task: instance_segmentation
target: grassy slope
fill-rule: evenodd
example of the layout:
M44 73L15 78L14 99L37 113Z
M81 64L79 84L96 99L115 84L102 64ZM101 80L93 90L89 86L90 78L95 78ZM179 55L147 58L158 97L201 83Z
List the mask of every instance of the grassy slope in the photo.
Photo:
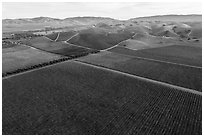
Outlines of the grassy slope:
M46 37L50 38L51 40L55 40L57 38L58 34L59 33L54 33L46 35Z
M158 26L158 23L156 26L155 24L151 26L151 34L153 35L157 35L158 31L159 32L165 31L163 26Z
M34 23L36 24L2 24L2 31L5 32L12 32L26 30L40 29L44 29L45 24L38 24Z
M194 38L202 38L202 29L198 28L195 28L195 30L194 28L190 34L191 37Z
M201 91L202 89L202 70L200 69L196 69L184 67L168 64L155 62L144 60L138 59L131 57L124 56L112 53L100 53L102 54L91 55L78 59L81 61L106 67L121 71L152 79L169 83L171 84L189 88Z
M132 36L131 32L127 31L118 31L118 33L109 33L108 35L108 32L99 32L95 30L91 29L83 31L80 34L73 38L69 41L70 43L82 46L91 48L100 50L108 48L117 44L120 42L129 38Z
M137 38L130 39L126 41L121 42L119 45L122 47L123 47L134 50L139 50L151 48L162 47L167 46L172 44L173 41L175 44L176 40L167 40L169 39L154 37L148 36L146 37L141 38L143 39L137 40L135 39Z
M192 29L192 33L189 35L192 37L198 38L202 38L202 22L195 22L191 23L187 22L186 24L190 25L192 27L191 31Z
M2 44L2 49L7 48L11 48L12 47L19 46L16 44Z
M184 46L166 46L168 47L163 47L157 48L140 50L136 51L119 47L109 50L112 52L120 53L122 54L136 56L148 58L160 60L164 61L168 61L172 62L185 64L189 65L202 66L202 50L200 47Z
M51 60L60 58L60 56L48 53L42 52L41 51L29 48L23 49L22 47L22 50L17 49L16 52L14 49L9 51L5 52L2 53L2 71L3 73L12 71L17 69L24 68L29 66L38 64L43 62L47 62Z
M125 41L120 43L119 45L123 47L129 48L135 50L147 48L152 47L150 46L146 43L141 41L135 40L130 39L130 40Z
M2 54L7 53L13 52L26 50L30 48L28 46L20 45L21 46L17 46L10 48L6 48L2 49Z
M202 134L202 122L201 118L202 114L202 97L197 95L192 94L185 92L167 88L128 77L114 73L97 69L72 62L66 62L47 68L35 71L18 76L3 80L2 100L3 98L2 109L3 116L2 120L3 134Z

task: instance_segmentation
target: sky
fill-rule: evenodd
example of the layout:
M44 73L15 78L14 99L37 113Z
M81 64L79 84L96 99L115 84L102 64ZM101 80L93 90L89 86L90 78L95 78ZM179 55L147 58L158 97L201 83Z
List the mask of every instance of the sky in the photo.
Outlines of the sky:
M150 16L157 15L176 14L180 14L184 15L189 14L202 14L202 8L201 3L197 2L192 3L188 2L177 3L147 2L124 2L126 3L118 2L103 2L105 3L99 2L96 3L92 2L26 2L2 2L2 18L5 19L26 18L41 17L39 16L58 18L62 19L70 17L86 16L105 17L111 17L111 18L124 20L137 17Z

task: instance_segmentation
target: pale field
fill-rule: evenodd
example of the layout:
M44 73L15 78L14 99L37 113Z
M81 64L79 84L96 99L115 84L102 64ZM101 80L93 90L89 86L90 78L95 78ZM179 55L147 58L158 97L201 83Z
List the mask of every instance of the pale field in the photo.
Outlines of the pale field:
M22 46L21 46L17 48L11 48L3 49L2 52L2 73L13 71L17 69L29 67L28 66L36 65L41 63L50 61L52 60L61 58L61 56L49 53L48 53L34 49L28 47ZM21 49L23 50L20 50Z

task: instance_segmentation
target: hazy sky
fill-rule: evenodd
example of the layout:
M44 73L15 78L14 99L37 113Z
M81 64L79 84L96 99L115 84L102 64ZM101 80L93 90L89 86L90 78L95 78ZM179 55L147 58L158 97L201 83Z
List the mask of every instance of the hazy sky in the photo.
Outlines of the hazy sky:
M87 3L79 2L75 2L77 3L71 2L54 2L32 2L34 3L28 2L29 3L23 2L4 2L2 5L2 15L3 19L8 18L29 18L43 16L59 18L63 18L81 16L96 16L109 17L117 19L127 19L137 17L157 15L172 14L202 14L202 8L201 3L188 3L190 2L184 3L185 2L179 3L167 3L155 2L151 3L149 2L121 3L101 3L85 2Z

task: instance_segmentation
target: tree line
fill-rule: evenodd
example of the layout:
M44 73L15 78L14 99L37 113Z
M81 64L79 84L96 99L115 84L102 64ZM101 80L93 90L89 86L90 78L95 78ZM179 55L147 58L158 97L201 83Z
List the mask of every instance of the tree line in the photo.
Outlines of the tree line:
M89 53L94 54L100 52L99 50L94 50L90 52L81 53L83 54L73 55L68 56L70 57L65 57L58 59L53 60L48 62L44 62L39 64L34 65L25 67L26 68L21 68L8 72L2 73L2 77L4 77L15 74L20 73L34 69L40 68L46 66L58 63L72 59L88 55Z

